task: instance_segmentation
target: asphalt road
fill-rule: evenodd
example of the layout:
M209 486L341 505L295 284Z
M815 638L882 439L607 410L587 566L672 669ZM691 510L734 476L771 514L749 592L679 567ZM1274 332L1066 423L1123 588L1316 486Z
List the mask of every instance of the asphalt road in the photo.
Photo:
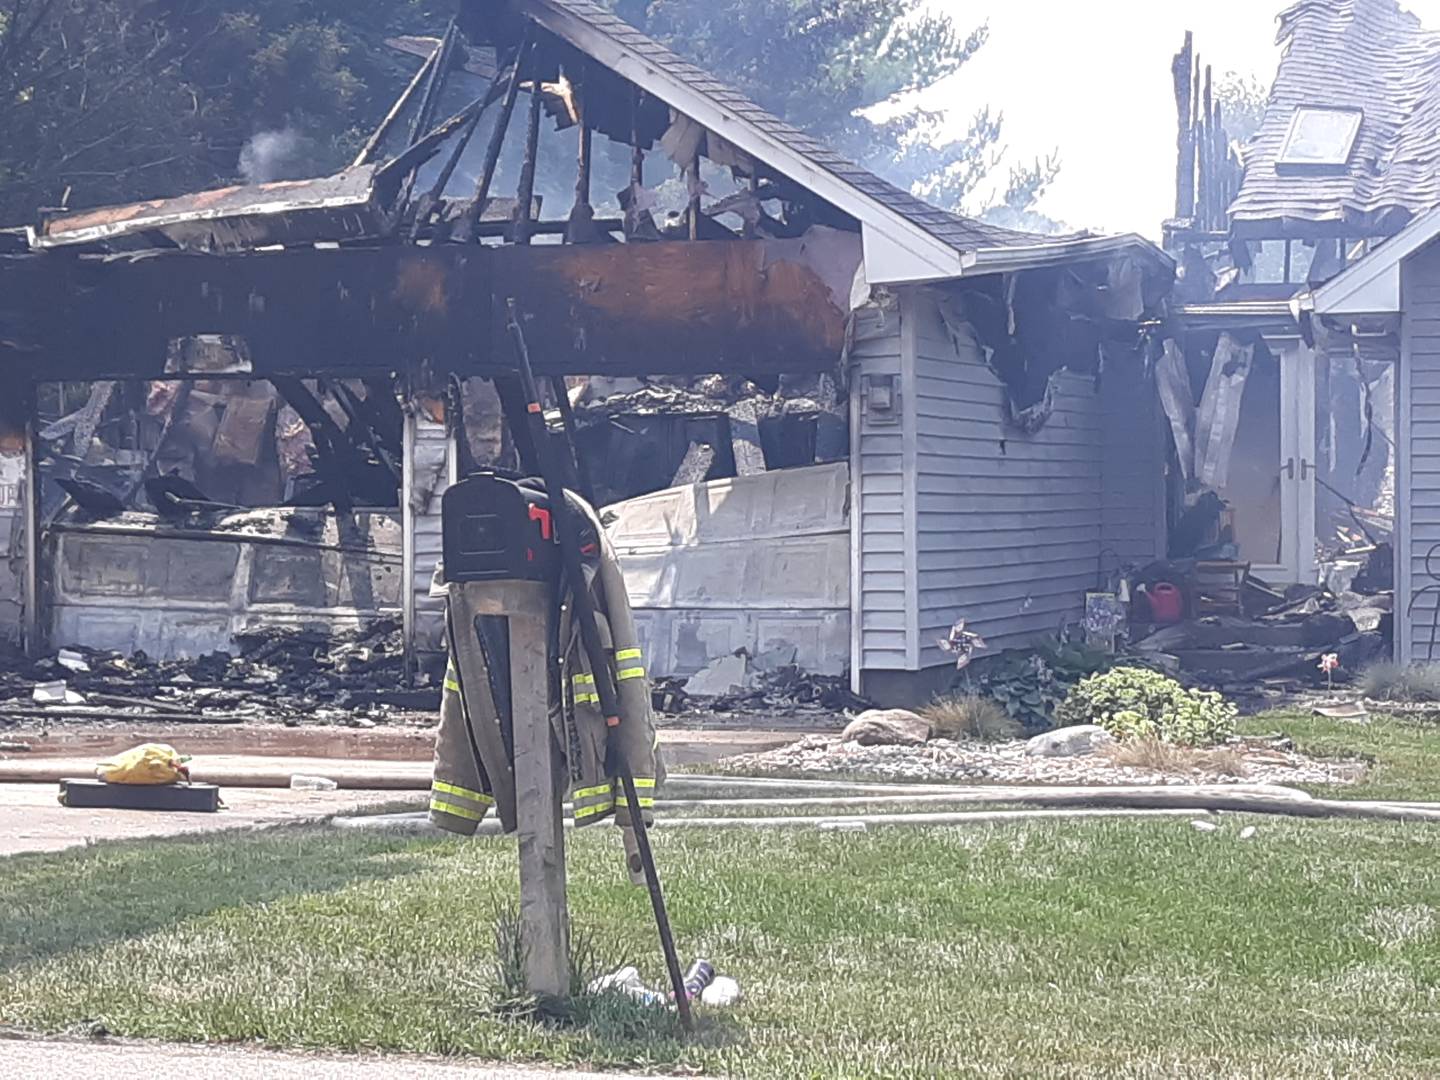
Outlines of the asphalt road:
M444 1060L403 1057L343 1057L279 1054L235 1048L206 1048L119 1042L55 1042L0 1039L0 1078L86 1076L104 1077L108 1080L151 1080L158 1076L222 1078L226 1080L381 1080L452 1080L482 1078L497 1080L615 1080L618 1075L499 1066L467 1065ZM632 1074L625 1074L625 1080L644 1080Z

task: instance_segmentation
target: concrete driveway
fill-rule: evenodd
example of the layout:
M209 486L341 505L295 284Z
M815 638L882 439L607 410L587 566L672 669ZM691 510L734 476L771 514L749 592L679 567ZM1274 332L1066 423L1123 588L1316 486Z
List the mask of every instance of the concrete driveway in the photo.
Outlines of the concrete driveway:
M129 810L70 809L58 804L58 785L51 783L0 783L0 857L25 852L52 852L95 843L313 822L383 807L422 809L425 795L416 792L366 791L303 792L286 789L226 788L221 792L226 809L216 813L157 812ZM4 1061L0 1059L0 1076L4 1076Z

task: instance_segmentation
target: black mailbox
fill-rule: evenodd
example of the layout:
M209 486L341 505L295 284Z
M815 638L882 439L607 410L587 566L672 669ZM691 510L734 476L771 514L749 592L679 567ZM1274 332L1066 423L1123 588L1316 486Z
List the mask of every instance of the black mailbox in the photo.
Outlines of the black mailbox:
M442 501L443 557L445 579L449 582L516 580L550 582L558 576L559 556L548 498L544 493L491 473L478 473L454 485L445 492Z

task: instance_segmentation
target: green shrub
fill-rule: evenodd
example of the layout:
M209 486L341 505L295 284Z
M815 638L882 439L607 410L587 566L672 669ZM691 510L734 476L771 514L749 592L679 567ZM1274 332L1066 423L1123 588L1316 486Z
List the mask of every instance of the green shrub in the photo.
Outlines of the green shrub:
M1053 637L1040 642L1034 649L1007 650L967 671L955 688L963 693L974 693L995 700L1009 716L1030 731L1044 731L1053 727L1056 710L1068 693L1082 678L1108 669L1114 662L1113 655Z
M1144 668L1122 667L1084 679L1068 695L1057 711L1057 720L1063 725L1098 724L1120 740L1151 737L1182 745L1207 745L1222 741L1232 733L1237 709L1217 693L1187 689L1166 675Z

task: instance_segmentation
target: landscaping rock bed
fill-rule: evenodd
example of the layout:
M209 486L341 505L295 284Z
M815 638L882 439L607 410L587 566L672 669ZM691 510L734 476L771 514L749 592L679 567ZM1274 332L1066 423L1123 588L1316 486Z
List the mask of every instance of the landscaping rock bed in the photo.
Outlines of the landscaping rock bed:
M1210 767L1168 771L1117 764L1105 750L1076 756L1047 757L1028 753L1025 740L996 743L960 742L937 738L921 746L866 745L829 735L810 735L776 750L732 757L721 763L722 770L736 774L822 777L836 775L900 781L1071 785L1124 784L1269 783L1291 785L1354 783L1364 775L1364 765L1358 762L1322 761L1300 754L1284 739L1234 739L1216 759L1232 771L1215 771Z

